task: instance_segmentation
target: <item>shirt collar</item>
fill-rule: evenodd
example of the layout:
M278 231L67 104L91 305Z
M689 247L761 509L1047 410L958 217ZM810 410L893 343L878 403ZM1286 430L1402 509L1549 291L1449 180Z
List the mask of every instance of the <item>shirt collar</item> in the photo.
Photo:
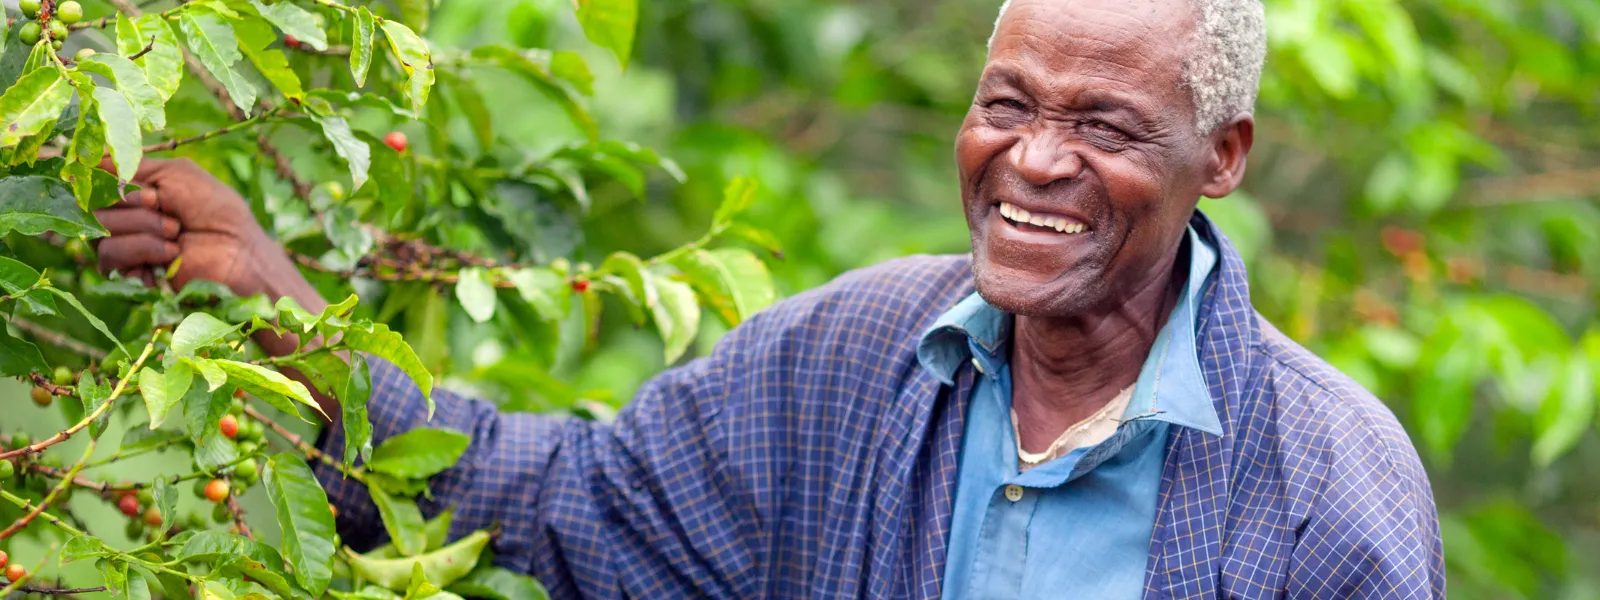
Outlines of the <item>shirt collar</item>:
M1197 353L1197 304L1206 279L1213 274L1218 262L1218 252L1191 227L1186 232L1185 243L1189 250L1188 276L1176 306L1158 335L1142 368L1123 421L1152 420L1163 421L1220 436L1222 428L1200 366ZM992 373L1007 367L1008 353L1006 349L1011 333L1012 316L994 307L974 293L940 316L920 340L917 355L922 366L946 385L953 385L954 376L964 360L974 359L982 371Z

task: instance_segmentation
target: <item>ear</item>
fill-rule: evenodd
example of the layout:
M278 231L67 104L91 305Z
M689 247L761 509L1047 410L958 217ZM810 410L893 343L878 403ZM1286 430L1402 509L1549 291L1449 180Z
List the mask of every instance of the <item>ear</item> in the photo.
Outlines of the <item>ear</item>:
M1232 193L1241 183L1246 169L1247 155L1253 146L1254 117L1247 113L1241 113L1212 132L1208 140L1210 155L1201 191L1205 197L1220 198Z

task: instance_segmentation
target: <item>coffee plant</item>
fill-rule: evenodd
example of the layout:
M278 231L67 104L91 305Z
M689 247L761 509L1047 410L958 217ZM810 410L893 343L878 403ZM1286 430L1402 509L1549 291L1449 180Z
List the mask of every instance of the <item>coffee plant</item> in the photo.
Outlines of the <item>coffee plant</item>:
M22 0L0 39L0 306L0 374L29 384L32 403L62 412L69 427L51 432L0 426L0 538L1 598L14 592L67 596L102 592L129 598L537 598L545 595L536 580L492 566L493 528L449 540L450 509L425 519L414 498L427 494L427 478L454 465L470 442L462 433L425 427L373 444L368 359L392 362L427 396L452 359L447 328L469 327L517 357L544 409L603 419L606 411L549 373L556 361L595 350L604 313L659 332L668 364L687 354L702 328L702 312L731 327L775 299L768 271L753 249L779 253L772 235L737 220L758 193L753 180L733 179L705 235L653 258L611 251L593 265L578 256L581 224L597 192L639 198L685 177L672 161L632 142L606 138L588 109L595 79L582 53L533 47L539 39L467 49L434 47L423 38L434 3L427 0L155 0ZM312 312L290 299L238 295L214 281L179 281L182 258L152 272L99 273L94 242L108 233L93 216L139 189L132 175L157 155L190 159L240 192L325 298L343 300ZM390 542L364 552L343 545L334 531L337 515L312 470L316 464L367 486ZM577 0L574 13L537 16L575 20L584 35L626 67L637 19L635 0ZM509 84L531 91L578 135L556 144L503 133L491 107ZM117 475L124 459L174 451L189 458L181 472L138 482ZM345 446L337 458L319 451L303 424L331 420L343 428ZM112 532L75 514L86 495L126 517ZM292 353L269 355L253 341L265 334L299 339ZM70 581L36 574L80 561L99 576ZM273 513L246 515L239 497L251 488L263 489ZM21 536L47 552L24 554L10 544ZM323 415L317 396L336 398L339 415ZM183 495L208 509L179 513ZM119 445L100 444L107 431L121 432Z

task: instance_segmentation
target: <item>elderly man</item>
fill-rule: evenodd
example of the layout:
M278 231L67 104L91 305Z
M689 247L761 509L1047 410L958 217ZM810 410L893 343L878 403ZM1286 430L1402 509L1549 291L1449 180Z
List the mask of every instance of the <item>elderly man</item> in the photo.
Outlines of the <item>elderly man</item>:
M972 106L955 142L972 256L907 258L868 268L775 306L728 334L710 355L660 375L610 424L495 411L493 405L440 392L433 425L467 431L474 439L460 466L433 479L430 511L454 504L456 533L499 522L498 562L537 575L557 597L656 598L1426 598L1445 593L1439 531L1428 481L1404 432L1379 401L1266 323L1251 309L1243 265L1228 240L1195 210L1199 196L1223 197L1239 186L1253 138L1252 108L1266 48L1259 0L1018 0L1002 11ZM313 309L324 305L232 193L190 165L166 163L138 176L159 194L159 209L122 209L102 215L116 235L101 245L103 267L129 269L185 256L182 276L221 280L241 292L292 296ZM379 440L427 423L423 399L394 367L375 361L371 413ZM325 472L346 540L370 540L382 531L361 489ZM332 429L321 446L336 454L343 444Z

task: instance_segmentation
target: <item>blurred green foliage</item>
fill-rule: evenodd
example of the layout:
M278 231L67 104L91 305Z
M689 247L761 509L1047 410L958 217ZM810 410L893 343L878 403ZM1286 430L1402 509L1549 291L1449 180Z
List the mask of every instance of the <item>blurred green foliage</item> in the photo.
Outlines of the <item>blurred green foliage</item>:
M1267 0L1270 52L1258 110L1257 142L1243 192L1202 203L1251 261L1255 304L1270 320L1381 396L1403 420L1428 465L1443 519L1453 598L1600 598L1600 436L1595 435L1600 331L1595 308L1600 264L1600 3L1582 0ZM819 284L845 270L914 252L966 252L968 245L951 154L952 137L970 101L998 4L995 0L892 0L858 3L817 0L657 0L642 5L636 55L627 72L597 65L597 115L605 131L659 148L688 171L687 185L660 187L643 206L622 194L599 194L585 227L586 247L652 253L689 239L717 203L720 182L737 175L756 176L765 190L749 218L777 233L787 257L771 266L781 291L790 294ZM526 17L550 12L547 3L447 1L433 39L460 44L571 38L573 27ZM612 330L615 340L572 374L580 384L608 390L616 402L659 368L649 336Z

